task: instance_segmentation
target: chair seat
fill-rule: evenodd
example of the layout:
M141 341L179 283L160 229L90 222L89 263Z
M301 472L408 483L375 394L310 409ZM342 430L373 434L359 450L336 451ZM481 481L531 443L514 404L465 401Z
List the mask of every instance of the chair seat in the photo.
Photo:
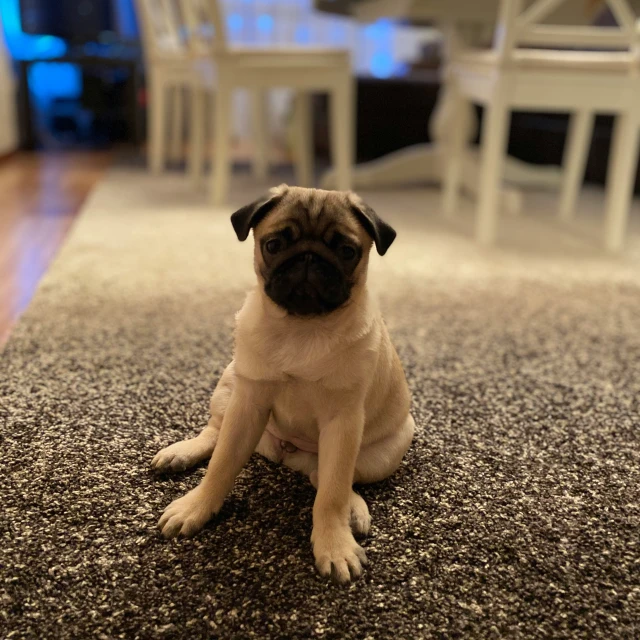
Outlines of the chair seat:
M209 88L215 87L217 74L213 60L209 57L200 59L195 59L182 55L184 56L164 57L156 57L151 66L152 71L155 69L168 84L177 85L194 85Z
M598 72L618 72L622 73L630 70L635 62L634 57L628 52L611 52L589 51L530 49L518 49L513 52L513 59L506 61L507 68L512 67L530 70L544 70ZM454 56L453 64L463 64L482 67L498 66L498 57L494 50L468 50Z
M243 68L251 67L252 68L279 69L323 67L350 66L350 52L344 49L313 47L279 46L272 46L268 47L232 47L216 54L216 58L221 61L226 61Z
M194 83L207 88L215 87L217 80L217 71L216 67L218 63L227 63L239 70L251 70L280 71L306 69L350 69L350 51L343 49L314 47L273 46L269 47L232 47L214 54L190 55L179 53L155 58L154 63L161 66L166 77L177 83Z

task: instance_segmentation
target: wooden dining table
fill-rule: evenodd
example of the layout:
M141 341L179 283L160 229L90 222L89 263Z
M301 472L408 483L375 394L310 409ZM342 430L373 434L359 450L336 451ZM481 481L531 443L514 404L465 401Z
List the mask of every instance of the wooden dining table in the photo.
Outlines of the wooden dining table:
M447 81L447 41L454 33L461 34L469 44L485 44L489 41L498 16L500 0L314 0L316 10L349 17L363 23L370 23L382 18L390 18L417 25L435 27L443 36L443 62L441 74L442 89L439 95L438 104L429 122L432 143L414 145L370 162L357 165L354 171L354 189L373 187L390 187L419 182L441 184L445 162L444 145L453 122L451 93ZM505 163L504 180L507 185L504 189L502 205L512 212L519 211L521 204L521 188L526 187L558 189L561 178L561 167L531 164L509 157ZM554 17L556 22L576 25L592 23L594 13L593 0L569 0L560 6ZM467 159L468 166L464 174L464 188L472 194L477 193L478 152L470 152ZM478 122L473 106L468 105L464 120L466 138L470 142L477 136ZM336 183L334 171L330 170L322 177L322 188L334 188Z

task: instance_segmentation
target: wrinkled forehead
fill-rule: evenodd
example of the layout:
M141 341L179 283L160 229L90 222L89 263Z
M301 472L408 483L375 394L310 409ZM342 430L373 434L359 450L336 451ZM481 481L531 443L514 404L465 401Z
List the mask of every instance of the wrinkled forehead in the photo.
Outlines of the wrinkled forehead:
M346 193L327 191L317 189L303 189L295 188L290 188L273 210L258 225L255 231L258 236L262 237L291 226L295 233L296 237L323 237L328 233L336 231L346 236L364 243L368 236L351 211L352 205Z

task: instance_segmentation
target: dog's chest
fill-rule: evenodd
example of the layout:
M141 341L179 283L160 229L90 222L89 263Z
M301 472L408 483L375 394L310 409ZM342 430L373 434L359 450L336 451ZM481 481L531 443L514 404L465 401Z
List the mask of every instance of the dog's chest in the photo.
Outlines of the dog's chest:
M287 382L281 385L276 395L272 411L273 417L283 435L297 436L317 441L318 433L318 420L330 399L321 384L317 382L311 382L290 378Z
M350 342L338 340L335 336L317 335L300 336L295 334L271 341L267 348L263 350L264 357L263 362L274 371L278 372L280 379L290 383L296 390L304 387L304 393L316 393L320 398L329 391L352 386L354 380L362 379L362 366L367 366L367 345L361 340Z
M266 359L274 368L282 373L286 379L294 384L317 381L332 373L335 365L330 342L311 336L306 340L296 335L284 336L280 339L273 339L266 353Z

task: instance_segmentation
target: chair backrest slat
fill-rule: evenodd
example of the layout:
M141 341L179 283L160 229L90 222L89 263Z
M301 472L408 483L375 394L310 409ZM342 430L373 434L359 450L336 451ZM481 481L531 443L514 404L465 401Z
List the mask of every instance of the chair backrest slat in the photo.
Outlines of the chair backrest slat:
M518 35L517 22L522 10L523 0L502 0L500 8L500 12L494 38L494 46L500 58L504 59L509 57L513 49L517 44L516 40Z
M519 19L519 23L522 25L536 24L543 20L555 10L559 6L566 0L539 0L532 4L524 11L522 13Z
M523 45L557 47L561 45L569 47L599 48L625 50L630 49L631 44L630 33L621 31L618 27L586 27L578 26L570 28L562 26L543 26L535 25L520 36L519 43Z
M142 39L144 54L147 59L152 59L178 53L185 52L185 45L180 33L180 19L177 7L172 0L136 0L137 13L141 23Z
M190 49L197 54L224 51L227 47L227 37L224 16L219 0L179 0L185 22L187 39Z
M502 59L509 57L514 49L520 46L541 46L549 48L569 48L633 50L638 39L637 17L628 0L601 0L602 8L607 7L615 19L617 26L608 27L573 25L556 25L545 22L568 0L536 0L525 8L524 0L502 0L498 26L494 40L494 48Z
M628 0L607 0L607 4L617 23L622 30L634 31L636 27L637 17L627 1Z

